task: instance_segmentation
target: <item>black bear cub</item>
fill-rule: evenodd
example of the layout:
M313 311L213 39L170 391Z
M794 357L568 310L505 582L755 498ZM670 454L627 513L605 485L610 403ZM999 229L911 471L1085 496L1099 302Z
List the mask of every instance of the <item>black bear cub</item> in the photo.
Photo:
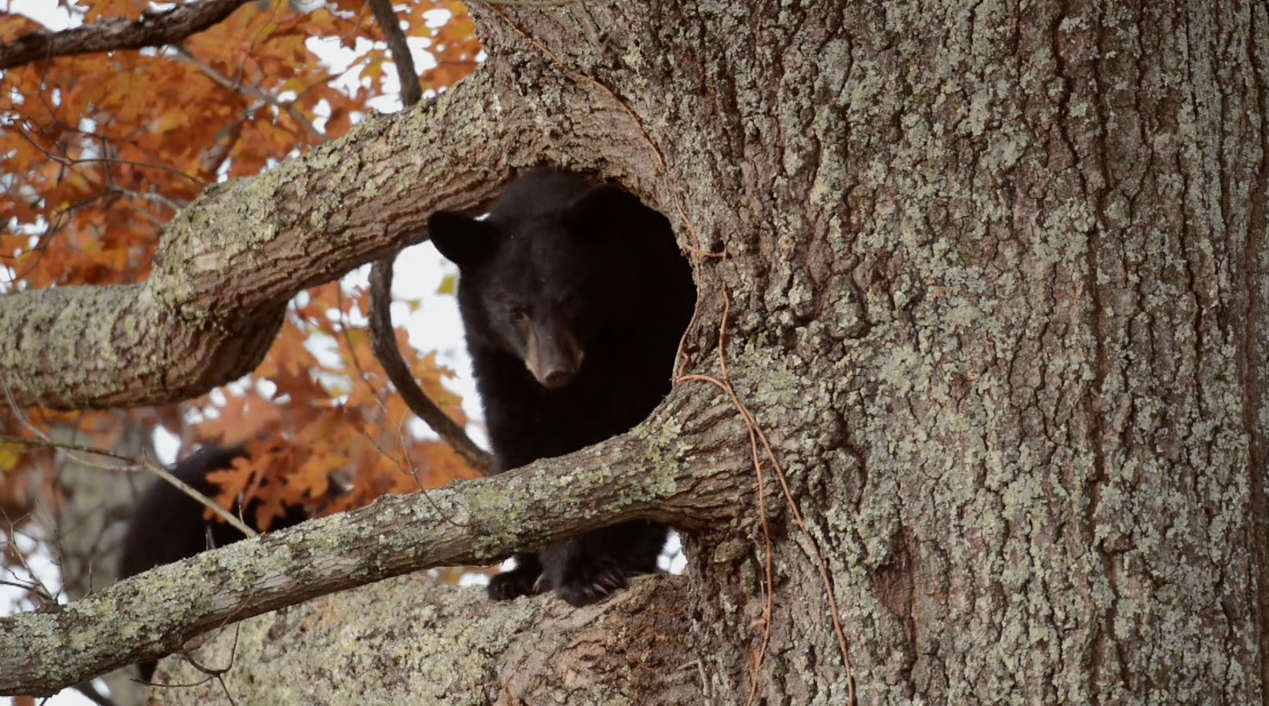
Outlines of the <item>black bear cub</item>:
M518 177L492 205L485 221L440 211L429 219L430 238L441 254L459 266L458 301L498 473L516 468L540 458L560 456L625 432L643 420L669 391L679 342L692 316L697 296L690 266L679 251L668 220L623 190L570 173L537 170ZM517 567L492 578L488 594L497 601L550 590L575 607L591 603L626 585L629 575L654 571L668 528L652 522L633 521L591 532L549 547L538 554L516 554Z
M204 521L204 506L163 480L157 478L145 491L133 509L125 535L118 565L118 578L122 580L158 566L176 562L212 548L222 547L246 538L238 529L218 520ZM206 478L211 473L232 468L234 459L246 456L245 447L240 445L227 448L209 445L178 463L170 472L179 479L204 495L214 497L220 490ZM270 531L293 526L308 518L304 509L288 507L285 516L274 518L269 526ZM256 521L256 503L252 502L240 511L235 507L234 511L250 528L260 531ZM151 681L156 665L152 662L137 664L143 681Z

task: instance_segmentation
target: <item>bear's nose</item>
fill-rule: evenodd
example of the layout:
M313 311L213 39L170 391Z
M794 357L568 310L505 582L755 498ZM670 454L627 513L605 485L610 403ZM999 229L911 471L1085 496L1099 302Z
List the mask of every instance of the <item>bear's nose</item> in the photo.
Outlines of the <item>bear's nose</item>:
M562 367L554 367L546 372L541 381L543 385L549 389L558 389L568 384L574 376L575 370Z

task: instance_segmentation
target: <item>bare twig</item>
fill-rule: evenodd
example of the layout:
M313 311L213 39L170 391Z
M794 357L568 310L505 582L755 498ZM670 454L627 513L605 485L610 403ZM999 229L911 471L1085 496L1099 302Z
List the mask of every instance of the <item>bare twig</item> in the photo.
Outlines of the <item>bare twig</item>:
M17 529L12 521L5 517L8 536L14 539L13 554L16 558L18 563L30 578L29 580L22 580L12 568L8 569L9 573L14 576L14 580L0 579L0 585L9 586L20 589L27 594L32 594L39 599L45 608L54 609L58 606L57 596L45 586L28 562L26 554L16 546Z
M114 18L75 28L54 32L37 32L0 45L0 69L10 69L45 59L109 51L137 49L175 43L218 24L249 0L202 0L177 6L169 10L144 13L140 19L132 21L122 18Z
M229 79L214 68L194 55L183 46L179 45L173 47L181 59L193 65L215 82L224 87L261 103L272 106L289 115L322 143L328 139L311 121L298 110L292 101L285 101L255 86Z
M353 366L357 372L359 381L373 391L373 399L385 421L385 425L393 420L384 400L384 391L377 388L371 383L368 375L361 365L357 354L357 350L348 333L348 327L346 322L342 288L336 291L339 316L339 332L348 350ZM380 443L379 439L371 436L363 428L363 436L372 444L382 457L391 459L400 471L414 479L419 491L426 493L426 488L418 475L418 470L410 458L407 448L405 417L395 421L394 434L406 463L402 464L395 456Z
M51 448L66 451L73 451L108 457L125 462L128 466L113 466L95 463L86 459L75 457L75 462L81 465L114 472L136 472L140 470L149 471L212 511L226 522L249 537L253 537L258 534L227 510L214 501L182 481L165 468L146 459L138 459L91 447L53 441L46 438L34 439L2 435L0 442Z
M124 195L132 198L165 206L175 212L179 212L189 202L178 203L158 193L150 192L141 192L117 186L110 186L104 195ZM150 221L159 226L165 224L150 216ZM144 211L137 211L148 216Z
M187 174L176 169L155 163L141 162L110 157L71 157L65 154L56 154L47 150L28 135L28 129L19 127L16 134L21 137L31 146L47 158L65 167L72 167L82 164L90 164L125 165L143 169L151 169L161 171L187 180L200 190L205 189L207 185L195 176ZM105 138L93 132L75 129L74 132L105 141Z
M0 435L0 443L4 443L46 448L65 451L75 451L110 458L124 462L129 466L108 466L96 463L80 458L74 458L76 462L102 470L132 472L131 466L140 466L134 458L97 448L65 442L55 442L41 434L41 438L34 439L7 435Z

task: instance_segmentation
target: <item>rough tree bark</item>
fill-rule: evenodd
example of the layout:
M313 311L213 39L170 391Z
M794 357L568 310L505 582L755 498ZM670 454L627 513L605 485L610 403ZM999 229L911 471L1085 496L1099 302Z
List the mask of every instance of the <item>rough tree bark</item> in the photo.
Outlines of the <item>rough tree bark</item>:
M702 300L681 378L656 428L684 427L658 463L683 451L683 467L647 477L675 484L681 519L691 516L692 478L716 478L724 465L735 493L746 487L736 461L760 460L765 514L748 494L686 534L690 574L681 588L640 581L633 594L575 620L618 620L631 645L657 634L663 611L685 616L692 635L664 646L700 671L702 701L777 704L845 703L852 683L860 703L1266 703L1269 536L1266 531L1266 231L1269 16L1259 3L1004 3L691 0L598 2L474 8L491 61L434 107L383 121L289 167L291 174L332 174L325 183L242 201L246 218L317 252L330 275L397 244L435 208L474 205L516 168L539 160L616 177L667 213L696 261ZM616 685L619 673L604 669L527 692L509 686L534 674L494 667L482 673L485 699L502 703L653 703ZM0 369L21 400L66 403L84 399L85 382L59 389L13 354L14 327L45 292L0 305ZM175 242L222 237L211 253L251 252L250 232L212 223L207 206L256 187L230 186L189 208ZM537 505L547 524L519 536L499 531L482 548L496 554L587 519L586 491L559 506ZM288 674L305 679L331 669L333 633L287 644ZM382 621L350 595L299 609L309 620ZM535 463L525 479L566 467L597 473L589 458L624 448L631 435L555 462ZM215 321L191 315L147 319L194 337L212 334ZM730 401L708 377L734 386L732 414L692 420L702 399ZM701 440L724 429L733 439L709 453L729 461L697 469ZM160 262L155 276L182 279L197 257ZM275 296L307 283L264 260L258 270L288 280ZM523 603L485 608L519 630ZM607 502L608 518L651 512L640 503ZM223 382L226 370L198 362L199 385ZM382 653L403 649L391 631L378 634ZM261 540L224 550L246 562ZM434 638L460 650L454 630L437 628ZM246 680L259 663L237 659L233 670ZM73 352L51 344L41 366ZM351 148L377 129L369 152ZM351 669L344 695L360 693ZM339 188L332 200L309 189ZM767 460L765 438L784 473Z

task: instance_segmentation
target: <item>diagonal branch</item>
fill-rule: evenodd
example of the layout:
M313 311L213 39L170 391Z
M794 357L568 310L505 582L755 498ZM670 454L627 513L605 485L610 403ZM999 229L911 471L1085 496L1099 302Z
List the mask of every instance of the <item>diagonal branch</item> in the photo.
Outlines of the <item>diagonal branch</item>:
M410 409L449 444L473 469L485 475L491 472L493 465L491 456L472 441L463 428L442 411L426 394L414 379L398 348L392 326L390 310L393 256L375 261L372 266L370 281L371 292L370 325L374 350L388 377Z
M234 81L223 75L213 67L200 59L184 46L176 45L175 49L179 57L192 64L200 70L210 79L228 90L234 91L257 102L249 110L254 110L261 105L270 105L286 113L309 132L316 142L324 142L328 137L314 125L297 107L295 101L284 101L259 87L240 81Z
M56 57L122 50L132 50L175 43L215 25L225 19L249 0L201 0L180 5L169 10L143 13L140 19L133 21L122 18L114 18L75 28L53 32L37 32L0 45L0 70L13 68Z
M405 108L412 107L420 101L422 96L419 79L405 35L400 26L399 20L389 0L366 0L383 32L396 68L401 86L401 100Z
M397 252L373 262L369 279L371 292L369 320L375 354L392 384L396 387L408 407L434 431L447 441L451 446L473 469L488 475L492 468L492 458L472 441L463 428L447 416L423 391L414 379L399 350L391 321L390 309L394 262ZM401 84L401 97L405 109L414 106L421 98L419 80L405 36L389 0L367 0L388 42Z
M45 695L133 662L153 659L181 648L192 636L303 600L434 566L491 562L516 550L531 549L626 519L648 518L688 529L715 527L734 518L751 489L752 477L743 447L734 442L746 432L729 401L712 389L678 387L654 417L627 434L567 456L537 462L507 474L407 496L385 496L370 507L306 523L158 568L71 604L0 618L0 695Z

